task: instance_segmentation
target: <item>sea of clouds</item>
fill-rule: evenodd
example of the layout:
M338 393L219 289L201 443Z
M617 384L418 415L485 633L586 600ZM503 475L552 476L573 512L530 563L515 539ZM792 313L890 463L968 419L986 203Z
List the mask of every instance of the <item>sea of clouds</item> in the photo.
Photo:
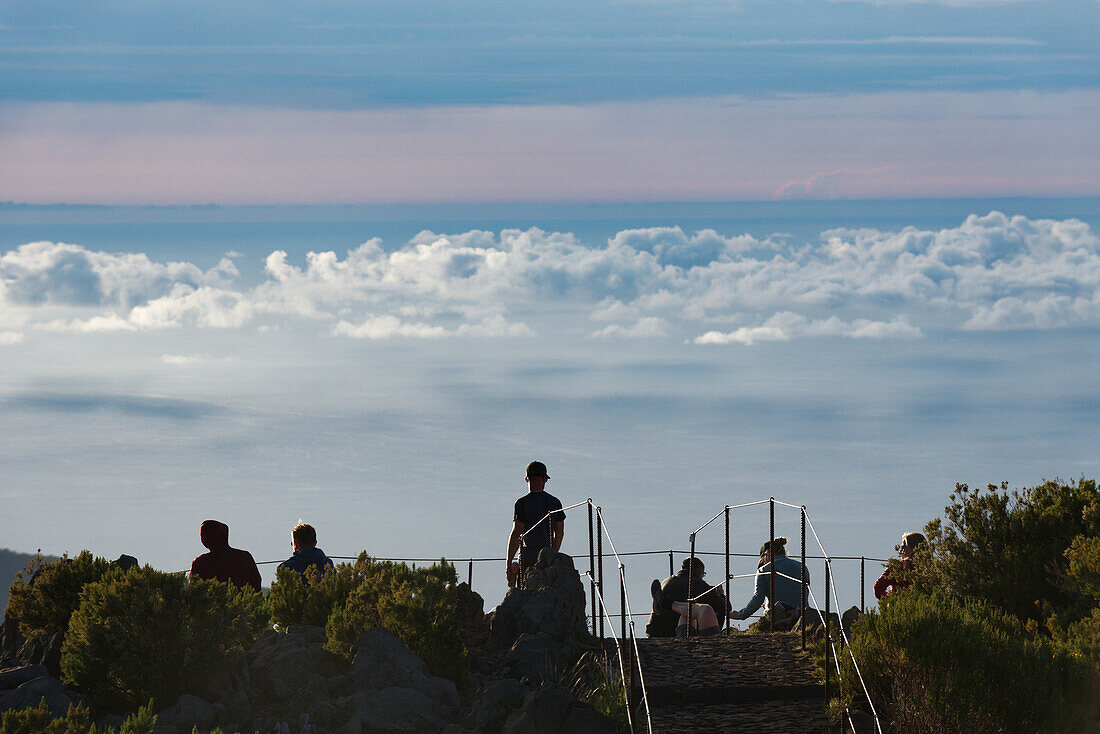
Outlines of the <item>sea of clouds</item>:
M602 244L586 243L574 234L538 230L471 231L452 235L423 232L395 250L374 238L345 253L311 252L298 264L280 249L266 255L261 283L245 286L233 252L207 270L186 262L155 262L142 253L110 253L61 242L32 242L0 255L0 346L14 347L40 332L142 331L175 328L271 330L302 322L337 337L358 339L417 338L426 339L555 336L580 339L671 338L698 345L740 344L818 336L875 339L914 339L931 330L1008 330L1094 326L1100 323L1100 236L1077 219L1036 219L993 212L968 217L956 227L938 230L834 229L807 243L779 233L765 238L725 235L710 229L689 233L677 227L622 230Z

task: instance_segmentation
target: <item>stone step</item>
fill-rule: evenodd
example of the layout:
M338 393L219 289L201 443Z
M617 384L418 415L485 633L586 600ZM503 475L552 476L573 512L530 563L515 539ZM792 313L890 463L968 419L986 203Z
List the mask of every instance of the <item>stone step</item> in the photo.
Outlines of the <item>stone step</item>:
M715 734L726 732L733 734L792 734L796 733L815 734L825 734L831 730L821 701L771 701L737 705L733 704L707 705L696 704L673 708L656 709L652 711L653 734L698 734L704 732Z

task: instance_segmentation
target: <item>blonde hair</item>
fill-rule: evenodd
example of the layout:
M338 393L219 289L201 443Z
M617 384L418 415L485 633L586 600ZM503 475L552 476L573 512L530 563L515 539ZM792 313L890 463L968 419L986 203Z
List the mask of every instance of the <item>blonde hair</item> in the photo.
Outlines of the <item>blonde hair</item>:
M919 532L905 532L902 537L902 546L912 551L916 549L927 542L926 536Z

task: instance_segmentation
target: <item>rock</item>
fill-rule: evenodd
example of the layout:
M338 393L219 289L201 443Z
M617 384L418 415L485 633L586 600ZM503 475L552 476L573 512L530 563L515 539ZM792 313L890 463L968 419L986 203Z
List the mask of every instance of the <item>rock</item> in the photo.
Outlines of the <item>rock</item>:
M841 624L846 635L851 636L852 625L862 616L862 612L857 606L853 606L844 612L841 618Z
M17 657L25 665L42 664L46 666L50 676L57 678L61 677L60 663L61 651L64 641L64 634L58 633L52 636L31 638L26 640L20 648Z
M224 708L225 718L230 721L247 721L251 716L251 708L249 696L251 681L247 662L242 658L225 663L216 670L202 690L198 692L203 698ZM231 727L223 727L231 731Z
M9 615L5 615L2 622L0 622L0 657L7 659L11 659L18 658L18 654L20 649L26 640L19 628L19 620L13 616Z
M506 655L505 660L514 675L535 685L556 680L564 667L566 659L566 648L544 631L536 634L522 634Z
M613 722L600 714L588 704L578 701L564 687L549 685L528 694L521 709L510 715L502 730L502 734L617 734L617 728Z
M293 627L285 634L274 633L263 637L248 651L248 672L253 694L266 702L274 703L281 709L297 706L299 712L311 701L329 698L326 678L338 675L344 671L344 664L340 659L323 649L324 632L318 628Z
M463 638L467 648L474 648L483 645L488 637L489 631L489 624L487 616L484 611L484 601L482 597L471 589L468 583L462 581L457 587L458 616L461 626Z
M384 628L376 627L362 634L354 644L351 677L360 688L373 689L387 688L416 690L451 711L459 706L459 698L455 684L448 680L430 675L427 665L390 632Z
M21 710L35 707L44 699L51 712L56 716L64 716L71 704L83 702L81 697L76 693L66 690L59 680L51 677L42 676L23 683L13 689L0 693L0 711L9 710Z
M6 690L15 688L29 681L42 677L48 676L48 672L45 665L38 664L12 668L0 671L0 690Z
M538 558L527 578L523 589L511 589L491 616L489 644L498 649L509 649L521 635L545 632L558 642L569 645L586 636L586 600L584 588L570 556L546 548L540 551Z
M443 706L416 689L391 687L382 689L360 691L340 702L350 717L342 731L360 732L364 726L373 733L383 733L398 732L414 734L437 734L445 725Z
M219 704L210 703L196 696L185 694L180 696L174 704L160 713L157 720L159 724L189 731L197 726L201 729L211 729L218 723L224 720L225 707Z
M465 723L476 730L492 733L499 732L509 714L520 707L528 690L516 679L509 678L491 682L480 691L473 702Z

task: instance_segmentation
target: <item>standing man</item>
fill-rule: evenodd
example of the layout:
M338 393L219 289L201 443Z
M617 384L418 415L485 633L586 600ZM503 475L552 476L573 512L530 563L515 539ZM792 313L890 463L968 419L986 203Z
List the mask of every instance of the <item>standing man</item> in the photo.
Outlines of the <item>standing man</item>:
M560 501L544 489L549 478L545 464L533 460L527 467L525 480L530 492L517 500L514 507L514 522L508 544L507 563L507 572L510 585L516 581L512 567L512 562L518 549L521 580L537 559L539 552L548 547L558 552L563 539L565 518ZM546 516L555 510L554 515Z
M292 530L292 543L294 551L292 557L280 564L278 568L289 568L301 574L303 578L307 578L307 570L313 567L318 577L334 567L333 563L317 545L317 539L315 527L300 521Z

